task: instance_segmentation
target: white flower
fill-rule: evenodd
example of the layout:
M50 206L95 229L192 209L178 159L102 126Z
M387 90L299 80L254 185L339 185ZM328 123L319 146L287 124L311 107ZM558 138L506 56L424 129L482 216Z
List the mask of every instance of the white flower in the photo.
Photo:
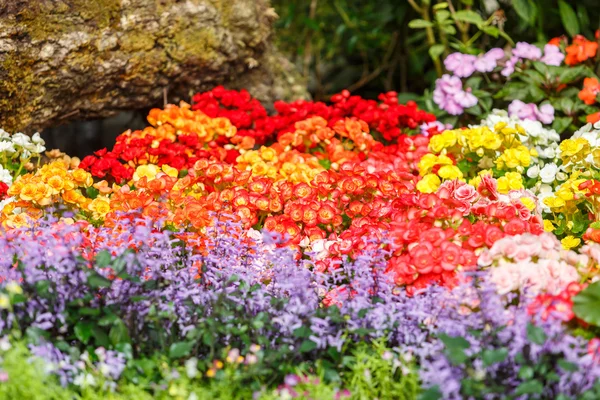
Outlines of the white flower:
M11 138L14 144L18 146L23 147L27 146L31 141L30 137L22 133L15 133Z
M9 170L6 169L1 166L3 165L0 165L0 182L2 182L10 186L12 184L13 180L12 176Z
M550 163L543 167L539 173L539 175L543 183L552 183L555 179L556 175L558 171L558 167L554 163Z
M77 386L84 387L92 386L96 386L96 381L93 375L88 373L81 373L74 379L73 384Z
M41 137L39 133L40 132L35 132L37 133L33 134L32 139L31 137L32 142L36 144L45 145L45 142Z
M6 153L9 155L15 154L16 150L13 143L9 141L0 141L0 153Z
M0 339L0 350L2 351L6 351L10 350L12 346L11 344L8 336L5 336Z
M185 367L187 376L191 379L197 376L198 374L198 367L197 369L198 360L194 357L191 358L185 361Z
M527 176L532 179L537 178L540 172L540 169L538 165L532 165L527 171Z
M44 146L42 146L44 145L31 143L27 145L24 148L32 153L39 154L46 150Z
M0 139L6 139L10 137L9 133L4 130L0 128Z

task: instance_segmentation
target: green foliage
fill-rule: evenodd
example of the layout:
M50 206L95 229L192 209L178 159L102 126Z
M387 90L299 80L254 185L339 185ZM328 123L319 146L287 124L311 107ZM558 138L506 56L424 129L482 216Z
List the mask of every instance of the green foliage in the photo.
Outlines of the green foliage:
M573 310L576 316L588 323L597 327L600 327L600 282L595 282L582 291L573 298Z
M71 398L67 390L63 389L53 377L46 374L44 363L40 360L29 360L31 355L26 347L23 343L17 343L9 350L2 354L1 371L7 374L7 381L0 383L0 398L6 400L16 400L31 399L50 400L67 399Z
M595 0L568 1L564 0L523 0L501 1L469 0L407 0L399 2L395 0L365 1L357 0L274 0L273 4L280 18L276 25L278 45L294 59L310 82L310 88L318 100L346 88L368 97L389 90L419 94L430 87L436 77L443 72L441 58L453 51L476 53L491 47L499 47L519 41L545 43L550 39L567 33L571 36L580 33L591 39L600 24L600 11ZM560 124L567 124L565 119Z

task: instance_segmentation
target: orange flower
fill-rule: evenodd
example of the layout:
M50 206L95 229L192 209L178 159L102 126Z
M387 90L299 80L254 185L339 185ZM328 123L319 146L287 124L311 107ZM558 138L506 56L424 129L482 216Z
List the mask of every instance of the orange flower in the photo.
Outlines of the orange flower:
M583 89L579 92L578 97L586 104L591 105L595 103L597 95L600 91L600 82L595 78L584 78L584 85Z
M596 113L591 114L586 117L586 121L593 124L599 121L600 121L600 112L596 112Z
M567 55L565 61L566 65L575 65L595 56L598 48L598 43L593 41L589 41L584 37L580 35L574 37L572 44L566 47L566 51Z

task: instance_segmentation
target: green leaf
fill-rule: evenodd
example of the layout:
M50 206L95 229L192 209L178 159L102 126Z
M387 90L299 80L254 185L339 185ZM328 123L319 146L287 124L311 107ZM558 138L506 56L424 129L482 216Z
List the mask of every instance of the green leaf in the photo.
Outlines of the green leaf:
M569 362L566 361L562 359L559 359L557 363L559 367L566 371L571 372L575 372L578 370L578 366L576 364Z
M420 393L418 400L438 400L443 398L442 394L438 387L434 385L434 387L428 389Z
M107 250L102 250L97 254L96 259L96 264L99 268L103 268L109 265L112 259L112 257L111 253Z
M91 186L87 188L86 189L86 194L88 198L94 199L98 196L99 192L99 190Z
M527 339L536 344L541 345L545 343L547 337L542 328L536 326L530 322L527 326Z
M301 353L308 352L309 352L317 348L317 344L311 340L304 340L300 346L299 350Z
M542 383L536 380L532 380L525 382L521 383L515 390L515 395L534 394L542 394L544 387Z
M417 19L413 20L408 23L408 27L414 29L421 29L430 27L434 26L432 22L421 19Z
M558 8L561 19L564 27L567 32L572 37L580 33L580 28L577 16L573 9L568 3L563 0L558 0Z
M437 60L442 53L444 52L445 48L445 46L441 44L435 44L429 48L429 54L430 56L433 60Z
M110 341L108 336L101 328L97 326L93 326L92 331L92 336L94 337L96 346L109 347L110 345Z
M518 377L523 380L527 380L532 378L534 375L534 370L531 366L525 365L519 369Z
M109 338L112 344L116 345L120 343L127 343L131 342L128 330L124 323L120 321L115 323L111 329L109 333Z
M75 335L82 343L87 344L89 340L92 335L93 324L89 322L85 322L81 321L75 325L74 330Z
M176 342L171 345L169 349L169 357L173 359L181 358L189 355L194 345L194 342Z
M112 281L102 276L97 273L91 273L88 277L88 285L93 288L104 287L110 287Z
M508 355L508 351L505 347L500 349L488 350L483 351L482 358L485 367L498 363L499 363L504 361Z
M469 342L465 338L461 337L452 337L445 334L442 334L438 336L445 346L447 354L451 362L456 365L464 363L468 358L464 351L470 347Z
M500 31L497 27L491 26L481 26L480 29L485 33L495 38L499 37Z
M552 129L556 130L556 132L560 134L565 131L572 122L573 118L571 117L558 117L553 121L552 128Z
M577 66L575 67L566 67L562 68L558 78L559 83L563 84L567 84L579 79L586 77L588 74L585 66Z
M481 16L477 13L471 10L460 10L462 11L457 11L453 16L455 20L460 21L471 23L478 26L484 22Z
M294 330L294 336L300 338L308 338L312 333L311 329L307 326L304 326L304 325Z
M600 326L600 281L588 285L588 287L576 295L573 299L573 311L577 317L590 324L596 326Z
M537 12L536 4L531 0L513 0L512 4L518 16L528 24L530 25L534 25L535 20Z
M449 11L445 10L439 10L435 12L435 16L436 20L440 23L443 23L450 18L451 14Z
M331 166L331 161L327 159L322 159L318 161L321 166L327 170L330 170Z

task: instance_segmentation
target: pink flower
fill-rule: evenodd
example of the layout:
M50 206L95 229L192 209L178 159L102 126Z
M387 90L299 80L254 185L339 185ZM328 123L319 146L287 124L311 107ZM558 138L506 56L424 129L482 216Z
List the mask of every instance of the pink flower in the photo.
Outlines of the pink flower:
M565 57L565 55L561 52L559 47L555 45L549 44L544 45L544 56L539 60L548 65L556 66L560 66Z
M477 57L473 55L465 54L457 52L448 55L444 61L444 64L447 70L454 73L457 77L466 78L470 76L474 73L476 69L474 65L477 59Z
M537 60L541 58L542 54L540 49L534 45L524 42L518 42L513 50L513 55L522 59Z
M502 59L505 55L504 51L499 48L494 48L489 51L483 55L478 56L474 64L475 69L480 72L491 72L497 65L498 60Z

